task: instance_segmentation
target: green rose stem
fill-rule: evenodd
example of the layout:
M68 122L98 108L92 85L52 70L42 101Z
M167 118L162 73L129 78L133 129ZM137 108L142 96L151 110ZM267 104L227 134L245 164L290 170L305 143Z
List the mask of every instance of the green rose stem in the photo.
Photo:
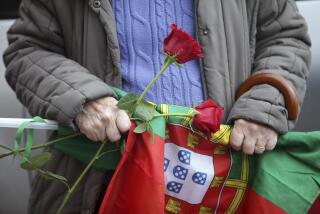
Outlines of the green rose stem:
M78 186L82 180L83 178L92 166L96 160L98 160L101 156L102 151L108 141L103 141L101 145L94 156L83 171L71 188L71 189L68 190L67 194L64 199L59 208L57 212L57 214L60 214L67 203L74 192L75 190Z
M171 113L173 114L167 113L169 114L164 114L154 115L154 118L161 117L169 116L184 117L190 117L190 118L194 117L194 114L177 113Z
M169 116L184 117L190 117L190 118L194 117L194 114L177 113L176 113L167 113L169 114L164 114L154 115L153 118L164 117ZM142 119L138 118L130 118L130 120L144 121Z
M47 142L48 143L36 145L31 148L31 150L34 150L50 146L51 145L60 141L66 140L82 135L82 133L78 133L74 134L63 137ZM16 151L13 151L0 155L0 159L14 154L16 153ZM17 153L20 153L25 151L25 148L24 148L17 150Z
M151 87L160 77L164 72L172 63L176 62L176 60L174 56L172 56L166 55L165 61L160 70L157 74L148 85L144 90L142 94L139 97L136 103L136 106L138 106L144 97L147 92Z

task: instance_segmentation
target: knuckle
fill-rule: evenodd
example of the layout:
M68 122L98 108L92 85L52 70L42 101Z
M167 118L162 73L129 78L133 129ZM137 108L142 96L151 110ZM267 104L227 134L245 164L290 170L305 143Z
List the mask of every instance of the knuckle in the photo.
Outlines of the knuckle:
M100 116L101 121L105 123L109 123L113 118L112 114L113 115L111 111L107 110L105 110Z
M108 124L111 120L110 116L103 114L105 115L101 116L101 121L104 123Z

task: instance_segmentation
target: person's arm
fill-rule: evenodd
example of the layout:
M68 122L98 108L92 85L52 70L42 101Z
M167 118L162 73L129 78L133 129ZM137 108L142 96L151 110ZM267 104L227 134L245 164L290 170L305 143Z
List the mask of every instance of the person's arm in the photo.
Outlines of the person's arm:
M252 73L266 72L278 74L285 78L289 82L296 93L301 107L306 89L306 82L308 75L308 69L310 62L310 42L305 21L298 12L295 2L290 0L271 0L269 1L260 1L260 4L257 21L257 29L255 59ZM277 89L270 85L263 84L254 87L239 98L235 103L229 115L228 121L235 121L235 129L231 141L232 146L238 149L242 147L251 147L246 149L246 153L251 153L255 150L252 147L260 141L259 145L267 145L268 149L273 149L276 142L274 135L277 133L282 134L293 128L295 121L288 120L288 115L285 106L283 96ZM236 139L243 139L242 143L241 141ZM271 141L273 145L268 145ZM245 119L240 121L237 119Z
M101 80L92 74L85 68L73 60L66 58L65 53L65 47L63 33L57 20L55 10L52 1L32 0L23 0L20 9L20 16L8 32L8 36L9 46L5 52L3 57L6 67L7 65L6 78L8 83L16 93L17 97L27 108L31 115L38 115L50 119L56 120L63 125L72 126L77 114L79 116L87 102L90 107L97 99L115 96L111 88ZM83 120L77 120L80 130L88 130L87 136L94 136L88 131L98 128L105 133L105 127L99 127L103 124L93 124L89 125L85 116ZM101 117L107 120L113 120L102 112L96 111ZM102 133L102 137L90 137L94 140L100 139L104 136ZM85 124L86 128L82 128Z

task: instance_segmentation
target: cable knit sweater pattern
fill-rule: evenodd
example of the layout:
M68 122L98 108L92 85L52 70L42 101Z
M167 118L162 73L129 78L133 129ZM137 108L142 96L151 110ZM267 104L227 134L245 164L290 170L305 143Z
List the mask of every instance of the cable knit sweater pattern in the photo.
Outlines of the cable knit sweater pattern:
M189 0L114 0L113 5L115 13L118 37L121 54L121 69L123 81L123 89L126 91L141 94L143 90L156 74L160 68L164 59L162 52L163 48L163 41L170 31L170 24L175 23L193 36L195 36L194 21L194 0ZM149 91L146 95L146 99L158 103L165 103L186 106L193 106L203 101L203 96L200 71L199 62L194 60L185 64L183 69L172 65Z

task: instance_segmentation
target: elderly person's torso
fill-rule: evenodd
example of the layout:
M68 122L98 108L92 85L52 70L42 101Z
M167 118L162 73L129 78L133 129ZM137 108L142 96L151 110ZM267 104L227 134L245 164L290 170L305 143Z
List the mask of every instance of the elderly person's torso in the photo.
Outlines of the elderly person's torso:
M112 4L106 0L24 0L20 11L23 19L19 19L8 33L10 45L5 53L4 58L7 68L6 76L9 83L16 92L17 96L33 115L40 115L47 118L58 120L61 124L73 126L74 120L86 103L105 97L114 97L111 86L122 87L126 73L121 65L121 43ZM278 90L269 85L255 86L235 102L235 93L239 85L253 73L265 71L278 74L290 81L301 102L305 93L310 44L304 21L296 10L295 3L290 0L272 0L268 1L250 0L214 1L208 0L195 0L193 3L195 16L193 20L197 39L203 48L204 58L200 60L197 81L200 86L198 92L205 99L209 97L225 108L223 122L231 123L237 119L244 119L271 127L280 133L288 131L293 125L293 121L288 120L283 98ZM104 173L92 170L69 204L74 204L66 208L66 213L93 213L105 177ZM61 202L65 189L54 182L50 184L38 178L34 183L35 187L32 194L30 212L35 213L53 213ZM72 181L84 166L57 152L48 167L67 177ZM157 12L154 8L168 3L167 1L150 1L149 12ZM129 1L122 1L122 7L128 7ZM189 101L190 105L198 100ZM153 31L158 30L152 25ZM151 72L149 67L145 72Z

